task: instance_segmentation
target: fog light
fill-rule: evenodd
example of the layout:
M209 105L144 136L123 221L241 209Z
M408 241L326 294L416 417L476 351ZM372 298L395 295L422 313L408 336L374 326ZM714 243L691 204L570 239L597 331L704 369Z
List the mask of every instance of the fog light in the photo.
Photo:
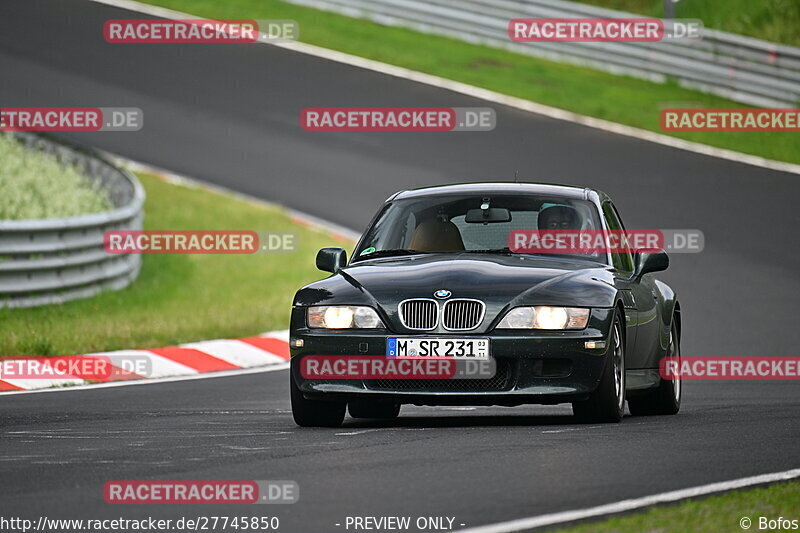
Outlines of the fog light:
M604 349L606 346L606 341L585 341L585 348L588 349Z
M295 348L302 348L304 345L304 340L295 338L290 340L290 345Z

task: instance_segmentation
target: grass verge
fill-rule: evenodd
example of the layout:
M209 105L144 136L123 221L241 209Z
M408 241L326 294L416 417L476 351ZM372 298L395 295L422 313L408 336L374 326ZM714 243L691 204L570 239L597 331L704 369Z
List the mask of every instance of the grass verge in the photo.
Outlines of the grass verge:
M18 220L60 218L107 211L113 208L107 195L102 188L74 167L62 165L54 156L34 149L30 149L7 134L0 133L0 201L0 220Z
M206 339L248 336L271 330L287 328L292 298L298 287L325 276L314 265L315 252L322 246L343 246L327 233L294 224L283 209L256 204L207 190L171 184L151 175L139 174L147 193L145 230L259 230L296 232L299 249L292 253L240 255L144 255L143 268L137 281L125 290L104 292L93 298L37 308L0 310L0 355L62 355L121 349L156 347Z
M718 496L667 506L655 507L643 512L617 517L601 522L592 522L557 530L558 533L636 533L647 532L670 533L702 533L714 531L745 531L746 528L740 526L740 520L746 517L750 520L750 529L754 531L764 531L768 528L759 528L760 516L772 521L781 517L798 520L797 512L800 502L800 482L793 481L760 488L730 492Z
M232 0L222 3L212 0L143 0L146 2L209 18L234 19L292 19L299 22L301 41L431 74L575 112L661 133L659 122L660 110L670 107L743 108L743 104L679 87L675 82L660 84L542 60L489 47L469 44L462 41L429 35L401 28L382 26L371 22L286 3L279 0ZM691 132L668 134L684 139L776 160L800 163L800 144L796 133L759 132L754 133ZM308 106L322 105L326 102L308 102Z

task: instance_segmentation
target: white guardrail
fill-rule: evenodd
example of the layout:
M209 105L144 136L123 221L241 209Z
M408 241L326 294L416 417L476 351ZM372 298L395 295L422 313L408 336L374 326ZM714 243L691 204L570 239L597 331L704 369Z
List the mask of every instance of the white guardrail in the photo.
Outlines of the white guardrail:
M639 15L560 0L286 0L292 3L335 12L352 17L366 18L380 24L405 27L428 33L445 36L551 60L585 66L618 74L624 74L660 82L673 78L682 86L728 98L739 102L762 107L796 107L800 101L800 48L783 45L706 28L702 39L651 43L577 43L573 42L519 43L510 41L507 28L510 20L516 18L643 18Z
M112 255L105 252L102 240L107 230L142 230L145 192L136 178L130 173L115 166L96 153L63 143L52 138L26 133L17 133L13 136L31 149L40 150L53 154L62 164L75 165L86 175L99 182L108 193L114 209L107 212L65 218L15 221L0 220L0 307L30 307L92 296L103 289L121 289L130 284L138 275L141 264L141 255Z

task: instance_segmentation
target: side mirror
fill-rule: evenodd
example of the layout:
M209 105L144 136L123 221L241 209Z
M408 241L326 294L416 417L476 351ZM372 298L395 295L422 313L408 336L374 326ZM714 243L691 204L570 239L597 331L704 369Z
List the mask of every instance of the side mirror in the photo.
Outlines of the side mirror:
M346 251L344 249L337 247L330 247L319 250L316 258L316 265L319 270L334 273L338 272L341 268L345 266L347 259Z
M657 252L642 252L637 255L635 276L640 277L644 275L644 274L666 270L669 266L669 258L665 251L662 250Z

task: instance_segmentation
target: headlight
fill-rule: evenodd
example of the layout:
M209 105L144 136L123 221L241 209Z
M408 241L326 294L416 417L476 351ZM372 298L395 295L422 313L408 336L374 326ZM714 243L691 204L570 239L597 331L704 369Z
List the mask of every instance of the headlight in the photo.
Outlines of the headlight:
M307 315L308 326L312 328L343 329L358 328L358 329L383 327L383 324L375 310L369 307L351 306L317 306L308 308Z
M533 307L517 307L508 312L498 325L497 329L537 329L548 330L581 329L587 326L590 309L586 308L576 308L541 306Z

